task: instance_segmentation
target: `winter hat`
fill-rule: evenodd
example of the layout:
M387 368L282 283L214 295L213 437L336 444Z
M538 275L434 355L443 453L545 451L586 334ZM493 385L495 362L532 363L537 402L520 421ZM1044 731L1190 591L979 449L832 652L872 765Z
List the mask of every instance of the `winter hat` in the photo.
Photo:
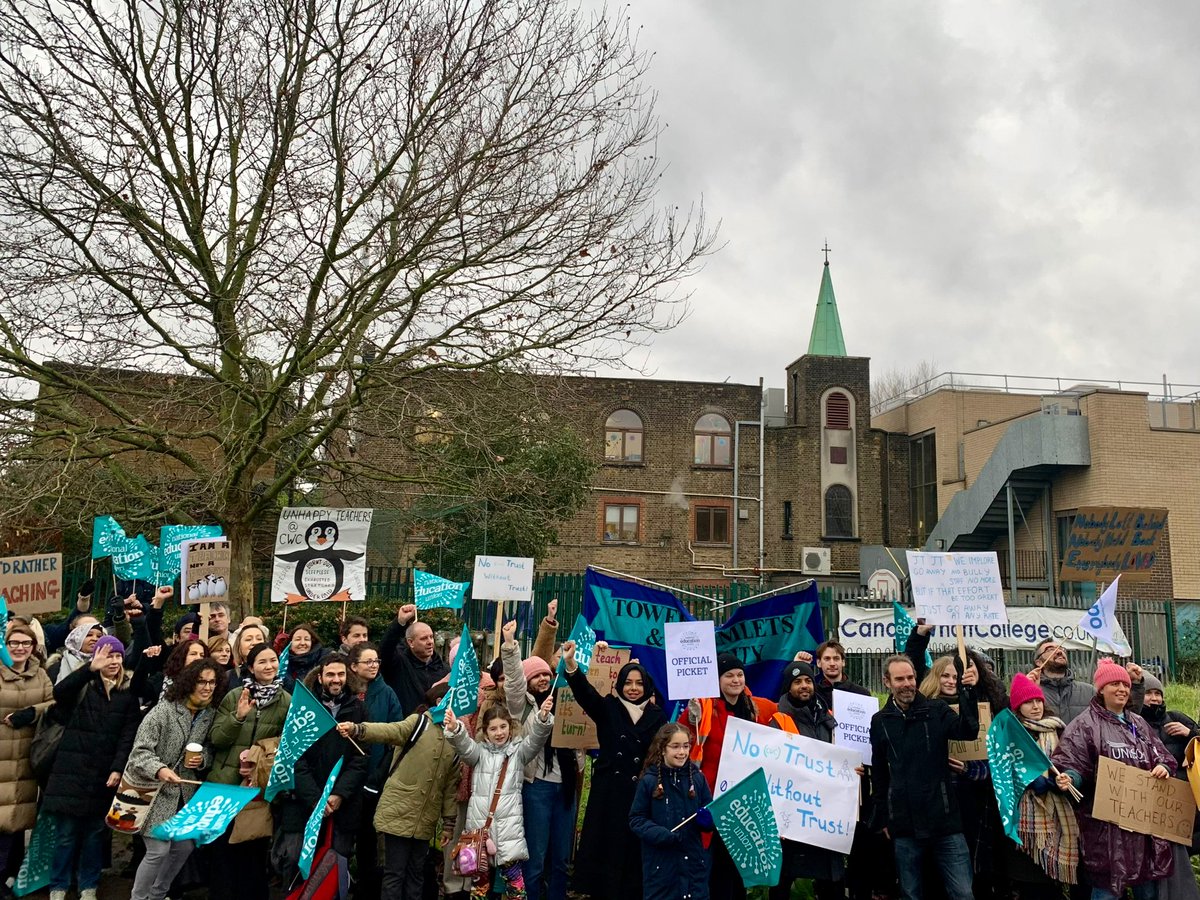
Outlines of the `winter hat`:
M745 665L736 654L730 653L721 653L718 657L718 674L722 675L732 670L738 669L744 671Z
M522 670L527 682L538 675L551 675L551 669L544 659L535 656L527 658L522 661Z
M109 635L104 635L97 639L92 652L93 659L99 653L102 647L108 647L111 652L115 653L123 658L125 651L123 643L116 637Z
M780 695L789 693L791 685L797 678L806 676L811 679L815 680L814 671L811 665L797 661L793 662L784 670L780 686Z
M1093 679L1094 686L1097 691L1101 690L1105 685L1116 682L1120 682L1131 688L1131 678L1125 669L1110 658L1102 658L1098 664Z
M193 627L193 635L198 637L200 621L199 616L193 612L189 612L178 619L173 626L174 634L178 638L183 628L190 623Z
M1013 712L1017 712L1022 704L1031 700L1045 700L1045 696L1040 686L1027 676L1021 673L1016 673L1013 677L1010 689L1010 708Z
M247 670L251 670L258 655L267 650L275 652L273 647L265 643L260 643L253 646L246 654L245 665Z
M1146 692L1153 690L1163 692L1164 690L1161 680L1146 671L1143 675L1143 684Z
M446 662L448 668L452 668L461 642L461 635L451 640L448 648Z

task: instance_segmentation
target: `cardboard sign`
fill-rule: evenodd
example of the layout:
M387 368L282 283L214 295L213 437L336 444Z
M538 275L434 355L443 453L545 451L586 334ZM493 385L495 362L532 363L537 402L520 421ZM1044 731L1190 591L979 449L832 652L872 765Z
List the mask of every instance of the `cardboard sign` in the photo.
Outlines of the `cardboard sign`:
M214 540L193 540L184 542L181 546L181 603L194 603L224 602L228 594L232 559L229 539L222 538Z
M0 594L7 598L10 615L22 616L31 614L58 611L62 606L62 553L30 555L0 559Z
M986 743L986 737L992 721L990 705L985 702L979 702L978 707L979 731L977 740L971 741L948 741L949 756L963 762L983 760L988 758Z
M558 688L551 742L552 747L582 750L595 749L599 746L595 725L575 699L574 694L569 685ZM586 676L589 682L602 697L612 693L620 670L630 659L630 650L611 648L603 651L597 649L594 653Z
M870 740L871 717L880 710L880 699L870 695L861 695L834 688L832 695L833 714L837 724L833 737L834 745L861 753L863 765L872 765L872 750Z
M534 559L510 557L476 555L472 583L472 598L478 600L533 602L533 593Z
M1168 510L1110 507L1084 507L1077 510L1064 550L1060 578L1064 581L1110 581L1121 574L1127 582L1149 580L1158 552L1165 547L1160 537L1166 530Z
M1113 823L1127 830L1190 846L1197 806L1189 785L1178 778L1155 779L1148 771L1101 756L1098 766L1092 816L1098 820Z
M667 665L667 695L675 699L712 698L720 696L715 635L715 624L711 621L695 621L691 622L669 622L664 625L665 649Z
M913 599L920 618L924 618L928 624L941 625L985 626L1008 622L996 553L992 551L973 553L934 553L907 551Z

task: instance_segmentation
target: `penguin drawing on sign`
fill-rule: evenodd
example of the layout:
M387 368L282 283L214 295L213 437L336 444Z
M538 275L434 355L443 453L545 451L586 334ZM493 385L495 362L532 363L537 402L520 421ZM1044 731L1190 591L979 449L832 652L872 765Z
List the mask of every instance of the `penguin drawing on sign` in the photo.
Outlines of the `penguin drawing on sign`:
M339 534L338 526L331 520L319 520L308 527L304 539L307 548L283 554L276 554L277 559L295 563L295 578L296 594L287 594L287 602L291 604L310 600L343 602L351 599L348 592L343 590L344 562L360 559L364 553L335 549Z

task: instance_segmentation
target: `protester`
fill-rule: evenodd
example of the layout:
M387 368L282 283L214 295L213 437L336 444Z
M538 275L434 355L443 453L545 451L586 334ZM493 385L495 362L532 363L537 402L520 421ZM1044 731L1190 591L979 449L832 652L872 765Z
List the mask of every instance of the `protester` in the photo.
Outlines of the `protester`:
M1045 695L1047 703L1058 712L1061 719L1068 724L1090 707L1096 692L1085 682L1076 682L1060 640L1044 639L1035 646L1034 666L1027 675L1040 685ZM1130 663L1125 666L1131 678L1131 691L1128 706L1131 711L1138 712L1142 707L1144 695L1143 672L1138 664Z
M399 607L396 621L389 627L380 645L381 668L384 679L396 694L405 713L409 714L421 704L427 691L438 681L449 674L449 668L434 649L434 634L429 624L416 621L417 609L412 603Z
M326 653L315 627L309 624L301 624L294 628L287 643L288 653L286 671L282 673L284 689L290 693L294 692L296 682L305 680L310 672L313 671ZM279 638L286 637L281 634Z
M957 679L958 714L943 700L927 698L917 690L916 669L907 655L893 655L884 662L884 684L891 695L882 709L872 717L870 734L873 756L873 773L877 802L872 828L886 830L892 840L902 897L918 900L924 895L922 864L927 855L936 859L948 900L973 900L971 863L950 771L948 745L951 740L975 740L979 729L975 694L972 689L979 676L974 666L961 672Z
M437 704L448 691L448 684L440 684L427 692L426 703L417 713L400 722L341 723L337 728L342 735L386 749L393 748L397 756L390 773L383 771L385 781L373 820L374 830L384 835L385 865L381 885L363 881L362 840L359 844L357 895L365 898L382 896L394 900L421 900L424 884L424 871L431 841L439 834L444 845L449 844L454 830L457 807L456 794L460 778L457 754L446 738L442 724L434 722L426 709Z
M464 762L473 767L473 784L466 825L467 830L482 828L489 817L494 793L499 793L489 833L496 849L494 865L504 883L504 896L510 900L524 900L525 890L522 862L527 858L521 797L524 783L523 768L541 753L549 738L553 721L551 700L547 698L536 715L532 717L526 734L514 738L515 723L503 707L494 706L481 716L482 738L474 741L449 708L445 714L445 735ZM486 875L472 884L471 895L476 900L487 898L492 880Z
M167 651L160 645L153 645L145 650L134 671L130 688L138 698L142 709L147 709L157 703L163 697L172 682L188 665L209 655L208 647L203 642L189 638L182 638ZM162 657L166 651L165 663Z
M1051 758L1061 774L1056 781L1065 791L1068 779L1086 794L1077 811L1080 824L1083 860L1092 888L1092 900L1114 900L1131 887L1135 900L1152 900L1157 894L1157 884L1173 872L1171 843L1161 839L1125 830L1114 824L1097 820L1091 815L1098 761L1103 756L1146 770L1156 778L1170 778L1177 765L1145 720L1129 708L1132 689L1130 672L1108 658L1100 660L1092 681L1096 692L1086 709L1068 724Z
M173 880L195 848L195 841L165 841L149 836L151 830L177 813L191 799L196 787L181 780L198 781L211 762L213 753L206 743L215 717L212 701L219 681L217 665L203 658L192 662L176 675L166 687L164 696L146 716L138 729L126 771L141 783L162 782L141 828L147 851L137 869L130 900L165 900ZM186 751L188 744L200 745L206 749L193 754ZM192 644L203 646L199 641L188 641Z
M228 607L222 602L209 602L209 622L208 632L210 637L228 637L231 629L231 624Z
M282 687L277 653L264 641L251 647L246 656L244 685L227 693L219 707L210 734L210 741L214 748L214 758L208 781L237 786L243 779L240 769L241 755L257 741L279 737L285 722L291 697ZM267 859L270 847L270 838L264 838L233 844L228 843L231 829L213 842L211 848L210 896L246 900L266 900L268 893Z
M339 626L339 636L341 643L341 652L348 655L357 645L369 642L369 622L361 616L349 616Z
M1050 772L1041 774L1020 797L1017 829L1022 845L1006 840L1005 869L1021 900L1060 900L1063 884L1076 885L1079 856L1079 829L1074 809ZM1016 673L1012 681L1009 696L1010 709L1048 757L1055 751L1065 726L1047 705L1041 688L1024 674Z
M90 616L80 616L77 620L78 624L68 635L61 651L47 659L47 673L56 684L81 667L85 668L91 659L93 650L98 639L106 633L98 620Z
M554 598L549 601L546 615L539 624L538 632L534 639L531 649L530 656L542 659L553 669L557 668L558 661L557 642L557 634L559 623L557 619L558 599Z
M590 791L573 872L573 888L598 900L626 900L642 896L641 844L630 828L629 813L651 741L667 720L664 711L652 702L655 686L647 670L638 663L628 663L619 670L612 695L601 696L578 667L575 642L567 640L562 647L565 676L577 702L596 726L599 749L592 765ZM621 860L621 865L612 865L614 859Z
M229 672L233 670L232 653L232 647L228 639L223 636L209 637L207 644L210 658L218 665L221 675L223 686L227 683Z
M702 832L713 829L712 815L704 808L712 799L711 790L701 771L690 759L691 732L677 722L661 726L650 745L643 774L638 783L629 816L631 832L641 841L643 896L646 900L708 900L710 855L703 845Z
M246 624L232 634L231 645L231 660L234 666L227 676L225 691L239 690L250 675L246 662L253 647L269 643L269 633L264 626L253 624ZM273 651L276 655L278 661L277 651Z
M50 900L64 900L74 876L82 900L95 900L102 867L104 820L131 750L138 723L137 700L128 689L129 675L123 666L124 646L114 636L104 635L96 641L89 664L75 668L54 686L55 707L50 714L65 726L55 754L42 803L41 814L55 816L58 836L51 868Z
M44 640L38 643L47 658L62 648L69 633L79 624L79 616L90 615L92 607L95 585L94 579L90 578L83 582L77 593L75 605L71 608L67 618L63 621L46 623L44 627Z

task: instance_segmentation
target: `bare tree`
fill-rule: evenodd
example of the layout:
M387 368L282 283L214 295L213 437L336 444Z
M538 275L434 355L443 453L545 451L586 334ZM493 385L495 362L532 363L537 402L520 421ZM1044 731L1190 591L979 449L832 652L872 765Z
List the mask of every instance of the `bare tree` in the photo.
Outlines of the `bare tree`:
M114 497L143 517L184 523L212 515L235 542L235 597L248 603L251 589L250 533L296 485L353 477L361 466L350 453L329 452L381 384L488 367L565 372L619 359L650 333L670 327L685 310L676 287L712 244L700 213L682 218L656 206L658 123L643 79L647 62L625 25L551 0L247 0L0 0L0 265L0 367L9 516L70 512L82 521ZM417 477L374 470L372 478Z
M932 387L936 379L945 374L939 368L936 360L923 360L907 368L903 369L893 367L874 376L871 381L871 404L873 413L880 411L891 402L913 390ZM951 380L947 374L945 383L949 384Z

